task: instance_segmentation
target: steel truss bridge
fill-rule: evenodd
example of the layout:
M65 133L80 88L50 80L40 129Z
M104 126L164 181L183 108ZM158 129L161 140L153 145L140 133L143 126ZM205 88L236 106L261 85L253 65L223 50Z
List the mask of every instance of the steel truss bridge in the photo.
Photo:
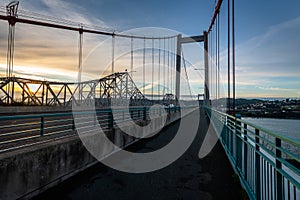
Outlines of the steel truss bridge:
M130 76L128 72L118 72L102 78L78 83L44 81L13 77L9 78L6 77L0 78L0 105L17 105L60 106L71 106L73 101L75 103L96 104L96 106L108 106L110 99L127 100L131 100L131 103L135 105L149 105L149 102L135 84ZM10 87L11 94L9 94L6 89ZM32 85L35 85L35 90L31 89ZM17 97L16 93L20 93Z

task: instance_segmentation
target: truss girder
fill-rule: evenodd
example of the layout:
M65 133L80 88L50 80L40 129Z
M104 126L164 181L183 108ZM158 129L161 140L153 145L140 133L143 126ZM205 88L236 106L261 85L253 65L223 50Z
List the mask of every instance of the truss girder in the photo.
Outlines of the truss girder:
M43 81L14 77L8 78L0 78L0 104L5 105L11 104L28 105L63 106L70 106L72 102L90 104L95 103L95 101L99 101L103 106L112 99L118 99L118 101L123 101L133 100L141 102L148 102L145 97L137 87L128 72L118 72L99 79L78 83L74 83Z

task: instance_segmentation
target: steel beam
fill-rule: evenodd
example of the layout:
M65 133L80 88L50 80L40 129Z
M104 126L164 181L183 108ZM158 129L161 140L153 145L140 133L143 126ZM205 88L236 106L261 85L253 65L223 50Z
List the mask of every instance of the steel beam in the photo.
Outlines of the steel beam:
M210 96L209 91L209 73L208 69L209 71L208 62L208 32L204 32L204 58L205 74L205 87L204 85L205 90L204 92L205 98L204 98L206 106L209 106L209 97L210 99L209 94Z
M182 42L182 36L180 33L177 38L177 45L176 62L176 84L175 95L178 100L180 99L180 82L181 66L181 59L182 45L181 40Z
M200 42L204 42L204 35L201 35L197 36L185 37L181 38L181 44L191 43Z

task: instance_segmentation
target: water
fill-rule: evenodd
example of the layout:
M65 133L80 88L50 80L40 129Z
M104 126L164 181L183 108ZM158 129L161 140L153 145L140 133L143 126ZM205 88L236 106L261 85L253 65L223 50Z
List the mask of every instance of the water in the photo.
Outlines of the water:
M300 120L298 119L282 119L262 118L241 118L244 120L253 124L272 131L279 134L284 135L292 139L295 139L299 141L300 143Z
M298 140L300 142L300 119L283 119L261 118L242 118L243 120L251 123L274 132L290 138L294 140ZM275 180L275 175L273 172L265 171L268 166L265 161L261 165L261 182L262 188L266 188L268 189L260 192L270 198L270 196L275 196L274 188L272 188L276 186L272 183L268 182L271 179ZM283 183L284 191L284 199L298 199L300 195L300 190L293 187L290 181L289 184L286 179ZM283 164L282 169L293 179L297 182L299 182L300 178L299 174L294 172L290 168ZM290 152L294 153L296 156L300 157L300 149L294 146L283 143L282 147ZM273 162L275 162L275 158L264 150L260 151ZM281 155L285 158L286 154Z

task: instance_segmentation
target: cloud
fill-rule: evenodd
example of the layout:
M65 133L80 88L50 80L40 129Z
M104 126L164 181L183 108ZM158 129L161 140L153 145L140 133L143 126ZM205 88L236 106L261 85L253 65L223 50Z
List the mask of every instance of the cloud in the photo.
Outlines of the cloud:
M294 91L294 89L285 88L273 87L266 87L258 86L260 87L256 87L262 90L275 91Z
M15 67L15 72L18 73L17 69L21 67L25 67L32 70L38 68L49 68L57 72L64 70L76 71L78 67L78 43L79 33L70 31L17 23L15 27L15 51L14 62L17 67ZM76 27L79 23L88 24L96 24L108 29L108 26L101 20L86 15L87 11L82 7L76 4L60 0L43 0L39 1L33 0L21 0L19 8L19 18L28 18L35 17L44 19L48 16L52 16L48 19L59 21L64 21L60 19L70 20L75 23L69 24ZM7 37L8 31L8 26L6 21L0 21L0 64L6 64ZM84 56L96 45L95 40L98 41L105 39L95 35L87 34L84 37ZM4 1L4 5L8 4L8 1Z
M237 86L241 95L245 95L253 90L253 86L255 86L256 92L258 96L298 96L297 92L295 88L300 88L300 82L298 81L300 74L300 59L299 55L300 49L300 17L269 27L267 31L263 35L256 36L245 42L238 44L236 48L236 72ZM223 62L226 62L225 57ZM244 90L238 88L240 87Z
M274 72L274 69L280 71L295 70L299 73L300 71L298 65L300 62L299 58L300 46L300 40L299 36L300 32L300 17L293 19L277 25L269 27L268 31L260 36L256 36L249 40L245 42L238 45L236 49L237 61L237 65L244 66L250 66L254 69L264 70L263 69L269 70L271 67Z

